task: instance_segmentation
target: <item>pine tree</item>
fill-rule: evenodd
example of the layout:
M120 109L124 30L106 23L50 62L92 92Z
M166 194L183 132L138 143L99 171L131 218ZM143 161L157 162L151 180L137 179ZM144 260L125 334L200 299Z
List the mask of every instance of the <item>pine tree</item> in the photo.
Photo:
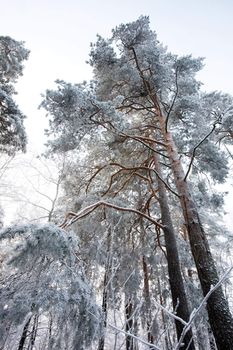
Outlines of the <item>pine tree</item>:
M22 74L23 68L23 61L27 59L29 54L28 50L24 48L24 43L15 41L15 40L9 37L0 36L0 127L0 152L6 153L11 155L20 150L25 151L26 142L27 142L25 130L23 124L25 117L19 109L13 99L14 94L16 93L13 85Z
M217 132L226 129L229 137L228 117L231 111L230 106L218 104L214 109L215 93L208 101L208 95L201 92L200 85L195 76L202 66L202 59L195 59L190 56L178 57L169 53L158 41L156 35L149 27L149 19L141 16L137 21L117 27L113 32L112 38L106 40L98 36L96 44L92 45L89 63L93 66L94 80L90 85L85 83L73 85L58 81L58 89L47 91L42 104L50 116L50 128L47 135L53 134L53 140L49 141L50 152L72 152L90 141L91 137L99 137L100 142L114 149L114 160L110 149L106 154L104 164L99 164L91 180L108 167L120 169L110 175L110 183L104 194L101 185L98 189L97 196L107 194L112 199L123 193L121 200L127 200L127 187L129 195L133 197L138 183L135 179L139 178L149 184L152 180L147 162L151 159L145 156L145 152L150 152L154 158L154 175L158 182L159 200L164 227L164 231L172 228L166 196L176 195L176 203L182 211L185 228L188 234L190 245L204 296L218 283L219 279L204 228L191 189L196 174L207 173L216 181L224 182L228 172L226 155L215 144ZM208 316L218 349L232 349L233 320L221 286L211 294L207 302ZM153 210L151 204L151 185L143 185L147 192L147 210ZM170 230L165 236L166 245L175 247L175 241L171 244L172 235ZM172 184L163 180L162 173L173 180ZM125 163L116 161L120 155L124 154ZM186 312L188 306L182 304ZM128 179L122 174L129 174ZM161 158L157 161L158 154ZM179 263L177 258L177 268Z
M14 226L3 229L0 233L1 244L10 247L5 252L2 267L1 277L2 281L0 291L1 296L0 341L1 346L7 345L13 349L24 349L26 344L30 349L31 344L44 339L44 348L55 349L67 346L71 349L86 349L98 334L101 326L99 309L96 305L93 293L84 274L82 264L77 260L78 246L77 238L71 233L65 232L52 224L44 225L28 225ZM36 335L37 325L39 317L44 329L49 326L49 336L47 340L47 332L40 332L37 340ZM52 327L48 320L52 318ZM17 330L21 335L17 338Z

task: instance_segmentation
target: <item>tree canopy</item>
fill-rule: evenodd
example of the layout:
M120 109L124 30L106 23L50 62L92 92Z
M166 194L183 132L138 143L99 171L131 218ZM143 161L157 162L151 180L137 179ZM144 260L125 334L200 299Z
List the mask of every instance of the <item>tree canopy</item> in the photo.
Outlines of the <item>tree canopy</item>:
M24 114L20 111L13 98L16 92L13 85L22 74L23 70L23 62L29 57L29 51L24 48L24 44L9 37L0 36L0 152L9 154L13 154L17 151L25 151L26 143L27 141L25 129L23 123L25 118Z

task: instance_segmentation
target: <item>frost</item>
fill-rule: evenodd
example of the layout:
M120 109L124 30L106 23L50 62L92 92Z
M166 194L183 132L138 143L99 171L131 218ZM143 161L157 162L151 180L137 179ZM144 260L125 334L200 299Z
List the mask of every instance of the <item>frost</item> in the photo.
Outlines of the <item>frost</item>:
M14 154L15 152L20 150L25 151L27 140L23 122L25 117L18 108L13 99L13 95L15 92L12 83L16 82L18 77L22 75L23 67L23 61L27 59L30 52L24 48L23 43L15 41L9 37L0 36L0 113L1 117L0 124L0 151L9 154Z
M77 260L78 244L76 237L72 232L66 232L51 224L46 225L26 225L9 227L0 232L1 241L8 240L11 245L11 249L4 261L2 277L3 282L0 291L1 299L0 306L1 340L6 337L5 331L9 322L16 327L21 325L23 321L30 313L44 317L45 323L49 322L48 315L52 315L54 324L52 335L56 328L60 327L60 337L53 337L51 349L56 349L59 341L61 345L66 339L65 333L69 332L69 349L75 349L78 341L80 349L89 344L98 333L100 325L99 320L99 313L92 290L84 274L82 264Z

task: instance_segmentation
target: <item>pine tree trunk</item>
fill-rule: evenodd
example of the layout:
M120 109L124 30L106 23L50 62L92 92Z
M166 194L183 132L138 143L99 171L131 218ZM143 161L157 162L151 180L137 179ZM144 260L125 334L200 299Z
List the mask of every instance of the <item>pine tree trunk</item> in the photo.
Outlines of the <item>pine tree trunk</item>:
M204 296L209 292L210 288L216 284L219 280L217 271L215 265L204 230L201 224L197 209L191 195L188 184L185 180L185 175L172 135L169 131L166 131L166 119L162 114L158 104L157 98L154 94L152 97L157 113L158 120L163 134L164 139L167 144L167 152L170 160L170 164L172 169L176 186L180 196L180 201L188 233L191 248ZM222 287L220 287L215 291L213 292L207 302L207 309L210 323L215 339L217 346L219 350L233 350L233 319L229 309L228 303L223 293Z
M158 178L158 184L159 202L161 213L162 222L165 227L163 228L167 255L168 271L172 297L173 305L174 310L176 310L176 315L183 319L183 320L188 321L190 316L188 304L181 271L179 258L175 234L170 213L166 191L164 183ZM184 345L181 349L187 349L194 350L195 348L192 338L192 331L190 330L186 335L184 339ZM177 320L175 320L178 341L182 333L184 326L182 323ZM156 170L161 178L161 171L159 162L158 157L156 153L154 153L153 159Z

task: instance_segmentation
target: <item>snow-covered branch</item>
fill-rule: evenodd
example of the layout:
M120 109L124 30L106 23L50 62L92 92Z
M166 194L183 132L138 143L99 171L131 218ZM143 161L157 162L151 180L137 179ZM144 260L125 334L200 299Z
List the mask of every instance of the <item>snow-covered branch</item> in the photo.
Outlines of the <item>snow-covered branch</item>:
M85 217L99 207L104 206L102 207L107 207L115 209L119 211L130 212L137 214L151 222L156 226L162 229L164 228L164 226L154 219L148 215L138 210L128 207L122 207L115 204L103 201L99 201L95 203L88 206L81 210L77 213L71 212L67 213L65 219L59 226L64 229L70 226L77 221Z

